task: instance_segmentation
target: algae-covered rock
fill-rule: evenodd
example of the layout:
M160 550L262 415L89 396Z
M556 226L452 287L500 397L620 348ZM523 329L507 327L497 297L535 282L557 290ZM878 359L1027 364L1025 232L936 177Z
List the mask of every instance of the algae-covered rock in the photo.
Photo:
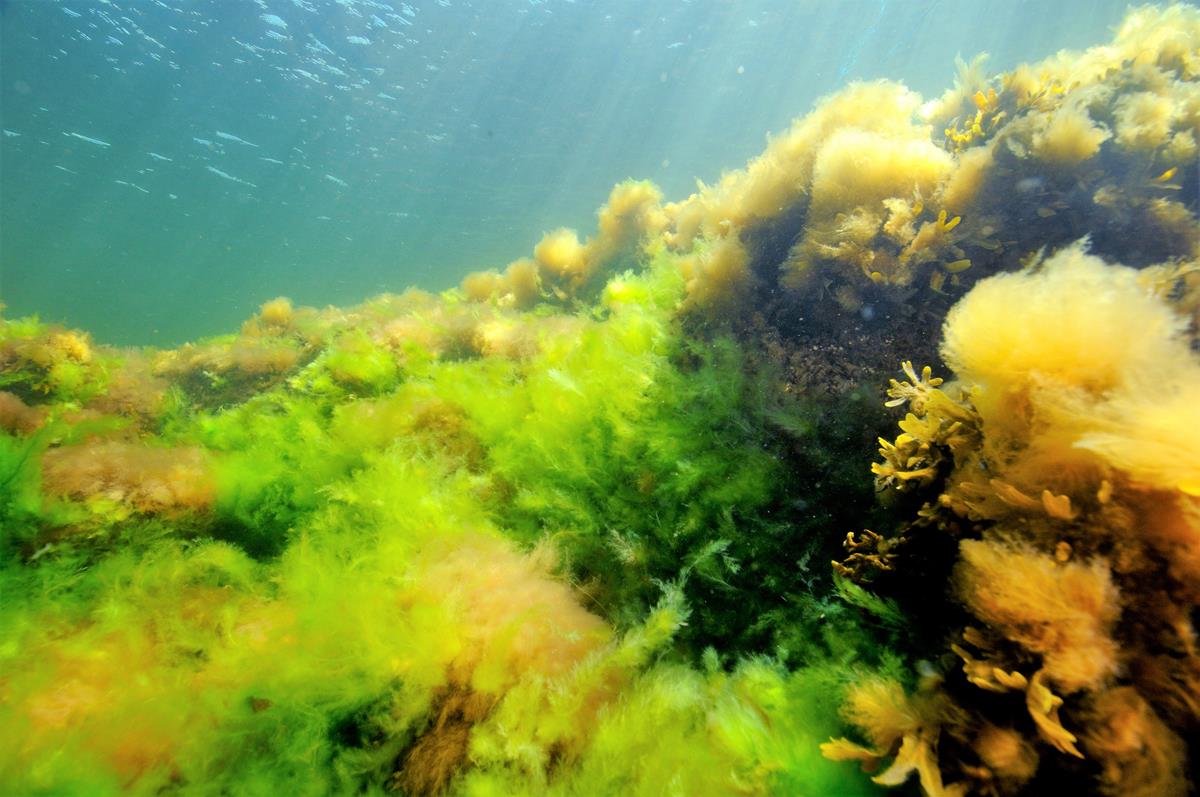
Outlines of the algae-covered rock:
M1196 141L1200 134L1200 12L1183 5L1131 10L1112 43L987 77L981 61L960 64L954 87L932 101L891 80L852 84L820 102L745 166L673 202L649 182L620 182L599 211L592 235L552 228L525 256L437 295L415 290L324 310L271 300L234 332L170 349L118 349L35 318L2 320L0 348L0 792L18 794L852 795L908 784L930 795L1082 793L1181 795L1194 788L1200 668L1195 646L1200 556L1197 322L1200 316ZM896 434L887 410L906 407Z

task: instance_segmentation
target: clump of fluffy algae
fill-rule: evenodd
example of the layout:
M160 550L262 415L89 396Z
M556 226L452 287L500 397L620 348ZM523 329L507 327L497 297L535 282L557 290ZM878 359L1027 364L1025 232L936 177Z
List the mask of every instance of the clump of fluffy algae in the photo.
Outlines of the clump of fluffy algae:
M168 350L116 349L33 318L4 320L0 335L0 792L16 794L515 794L848 795L912 781L928 794L1187 793L1200 725L1196 574L1200 553L1197 320L1200 315L1197 142L1200 137L1200 12L1188 6L1132 9L1111 43L988 78L979 62L961 65L955 87L929 103L894 82L855 84L824 100L745 167L673 204L646 182L616 186L591 237L551 230L527 257L437 296L415 291L323 311L271 300L236 333ZM888 393L912 410L871 469L887 374L906 356L937 363L940 352L959 380L950 386L914 369Z

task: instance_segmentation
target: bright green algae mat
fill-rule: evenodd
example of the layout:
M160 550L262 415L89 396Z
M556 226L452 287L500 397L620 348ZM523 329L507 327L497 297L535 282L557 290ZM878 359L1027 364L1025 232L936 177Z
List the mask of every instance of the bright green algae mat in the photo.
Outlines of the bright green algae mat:
M883 418L863 395L838 405L788 394L768 363L728 336L685 334L675 312L684 286L666 257L646 271L621 277L621 294L569 315L544 309L510 316L532 343L522 356L460 356L410 343L397 359L366 334L399 319L437 326L463 309L453 297L397 300L332 319L293 315L274 340L322 339L290 376L268 385L231 385L214 376L207 393L138 379L140 352L78 351L87 341L32 321L6 323L8 345L76 353L57 372L50 353L8 373L8 391L48 394L37 431L0 437L0 508L4 527L3 782L17 793L327 794L384 792L488 794L855 794L873 790L855 768L822 759L817 745L842 731L837 706L857 667L890 661L864 612L833 596L825 565L837 545L825 531L847 521L847 506L871 504L864 466L873 442L860 431ZM147 411L120 416L79 409L99 394Z

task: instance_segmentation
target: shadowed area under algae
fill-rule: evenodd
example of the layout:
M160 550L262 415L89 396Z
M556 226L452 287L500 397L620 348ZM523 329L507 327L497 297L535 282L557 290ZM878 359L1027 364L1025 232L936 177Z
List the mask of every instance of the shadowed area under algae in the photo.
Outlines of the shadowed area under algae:
M1193 793L1200 735L1200 663L1195 630L1200 579L1200 225L1200 10L1179 5L1132 9L1109 43L995 75L961 62L952 89L929 101L892 82L856 83L823 100L744 167L674 203L645 181L614 187L590 237L554 229L524 258L442 294L382 295L355 307L314 309L271 300L237 332L168 350L118 349L30 317L0 327L0 624L0 790L6 794L839 795L883 793L1180 795Z

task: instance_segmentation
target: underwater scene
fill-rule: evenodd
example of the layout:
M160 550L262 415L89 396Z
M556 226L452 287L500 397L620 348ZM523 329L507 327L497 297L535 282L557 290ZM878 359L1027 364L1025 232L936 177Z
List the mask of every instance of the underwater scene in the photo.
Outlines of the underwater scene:
M1200 10L1195 4L1035 3L967 3L484 0L7 0L0 9L0 795L921 796L1085 795L1187 797L1200 789Z

